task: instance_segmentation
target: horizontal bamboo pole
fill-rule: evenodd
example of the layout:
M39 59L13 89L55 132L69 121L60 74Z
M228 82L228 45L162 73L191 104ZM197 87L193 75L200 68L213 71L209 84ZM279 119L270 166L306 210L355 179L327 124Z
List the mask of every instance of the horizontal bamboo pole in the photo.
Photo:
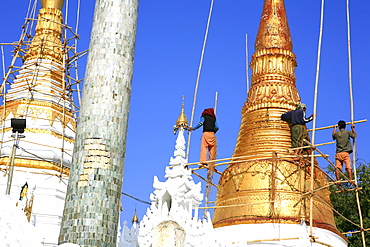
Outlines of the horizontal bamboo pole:
M12 43L0 43L0 45L18 45L18 42L14 42Z
M353 191L361 191L359 192L364 193L360 190L362 190L362 187L356 187L356 188L343 190L346 192ZM333 191L335 192L331 192L331 194L343 193L341 192L343 191Z
M256 157L261 155L250 155L248 156L243 156L227 158L211 160L207 161L206 163L213 163L221 161L227 161L232 159L251 158ZM216 164L216 166L227 164L237 163L246 161L248 160L244 160L242 161L239 160L237 161L228 162ZM329 144L333 144L336 142L332 141L334 142L330 142L318 144L314 145L315 147ZM201 164L199 161L198 162L194 162L186 164L188 166ZM312 146L303 146L305 147L291 148L291 150L293 150L305 148L309 148ZM292 156L278 156L278 158L290 158L294 156ZM324 155L327 157L329 157L329 155ZM266 158L259 158L262 159L268 159ZM260 159L256 159L254 160L258 160Z
M247 244L252 243L258 243L262 242L275 241L291 240L296 240L300 238L298 237L294 237L296 238L281 238L269 239L259 240L247 241ZM233 244L235 243L234 241Z
M313 145L316 146L314 147L321 146L329 144L334 144L335 142L336 141L332 141L330 142L329 142L317 144ZM300 149L304 149L311 148L311 146L304 146L302 147L292 148L292 150Z
M315 240L313 241L311 241L317 244L319 244L329 247L334 247L334 246L327 244L326 243Z
M218 206L203 207L199 207L199 209L211 209L222 208L235 207L250 206L263 204L270 203L276 202L274 201L266 201L264 202L255 203L249 204L236 204L232 205Z
M347 232L341 233L345 235L348 234L359 233L363 231L367 231L365 232L370 231L370 228L368 228L366 229L359 230L357 231Z
M353 180L340 180L333 182L329 182L329 184L345 183L355 181Z
M63 174L56 174L44 172L33 172L21 170L14 169L16 170L14 171L21 172L35 174L47 175L51 176L62 177L67 178L70 176ZM0 168L0 171L5 171L9 170L9 168Z
M332 128L335 128L333 127L338 125L331 125L329 126L317 128L315 128L315 131L320 130ZM355 121L352 123L360 123L368 121L366 120L368 119L364 119L362 120ZM352 124L351 122L347 122L346 124ZM312 131L312 129L307 130L310 131Z
M25 140L21 140L24 142L27 142L32 144L41 145L39 146L44 146L57 149L63 149L65 151L72 151L71 149L67 149L53 146L42 144L29 141Z

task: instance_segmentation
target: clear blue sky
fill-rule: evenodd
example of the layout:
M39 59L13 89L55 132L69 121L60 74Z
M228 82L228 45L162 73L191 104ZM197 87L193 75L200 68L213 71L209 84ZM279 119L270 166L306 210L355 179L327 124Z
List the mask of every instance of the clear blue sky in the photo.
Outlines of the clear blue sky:
M185 110L190 122L194 89L209 8L211 0L162 1L140 0L131 106L128 133L123 192L147 201L152 190L153 175L157 175L164 182L164 170L173 154L176 136L173 135L173 127L181 109L181 97L185 95ZM249 36L249 60L254 50L254 43L263 5L263 0L253 1L239 0L227 1L215 1L215 2L201 77L195 116L195 125L203 109L213 107L215 92L219 93L217 114L220 130L217 134L219 143L218 158L231 158L239 129L242 105L246 100L246 81L245 34ZM350 108L348 78L347 41L345 1L333 1L326 1L318 97L317 127L333 125L340 119L350 121ZM321 1L317 0L308 1L286 0L285 2L293 43L293 52L297 55L296 84L303 102L308 106L307 113L311 114L313 107ZM353 89L356 120L368 119L370 115L369 104L369 73L368 62L370 55L368 44L370 37L368 26L370 22L370 1L364 0L351 1L351 28L353 71ZM22 1L5 1L0 10L1 29L0 42L10 42L18 40L29 1ZM88 48L94 6L93 1L83 1L81 6L80 39L78 49L82 51ZM370 137L367 130L369 122L356 125L358 149L357 157L363 162L370 162L369 150L367 141ZM123 196L122 201L124 210L121 215L122 219L130 221L135 209L141 219L146 210L147 205ZM189 162L198 161L201 131L193 132ZM332 129L317 132L317 143L330 142ZM333 160L335 146L332 144L319 148ZM9 65L11 58L9 47L5 47L5 64ZM80 77L84 76L85 59L80 59ZM75 1L71 1L70 19L75 8ZM322 168L328 165L325 160L318 159Z

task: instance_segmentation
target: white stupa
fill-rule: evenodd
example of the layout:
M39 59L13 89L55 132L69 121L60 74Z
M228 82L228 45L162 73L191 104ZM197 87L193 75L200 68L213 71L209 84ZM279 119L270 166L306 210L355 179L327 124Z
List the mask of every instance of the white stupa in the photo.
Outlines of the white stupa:
M188 127L187 121L183 109L175 127L175 133L178 132L174 154L165 170L165 181L161 183L156 175L153 181L154 192L150 194L151 204L138 226L135 222L130 230L125 224L122 234L122 246L127 247L172 246L193 246L212 247L219 246L214 235L214 231L209 213L208 212L206 220L198 218L198 208L202 201L204 196L201 192L201 182L196 184L193 180L191 170L187 168L187 160L185 157L185 143L184 132ZM134 234L138 234L137 238Z

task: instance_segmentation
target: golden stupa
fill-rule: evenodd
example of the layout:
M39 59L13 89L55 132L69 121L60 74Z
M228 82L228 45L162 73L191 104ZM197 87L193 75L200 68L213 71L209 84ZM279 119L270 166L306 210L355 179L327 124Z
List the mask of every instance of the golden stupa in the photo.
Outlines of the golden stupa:
M63 23L62 8L65 0L41 0L41 8L38 15L37 23L34 37L30 38L31 42L23 42L26 44L25 49L18 48L15 52L17 56L22 58L23 64L6 94L5 103L0 106L1 125L12 118L27 118L27 127L25 131L29 139L34 138L27 133L43 135L37 137L37 142L28 148L34 151L44 150L46 145L60 156L58 162L55 162L57 158L44 157L42 154L34 155L30 158L18 157L15 158L15 166L42 169L54 170L69 176L69 168L64 169L63 160L69 159L70 155L60 154L66 151L71 153L73 147L76 124L71 112L71 100L66 87L66 72L65 68L68 61L66 53L63 49L62 36L62 27ZM6 165L10 162L8 156L3 155L0 159L0 165ZM10 127L6 126L2 132L12 132ZM28 141L30 143L27 137L24 142ZM53 139L56 136L57 140Z
M294 72L297 65L296 58L292 50L292 42L283 0L265 0L263 11L255 44L255 50L250 65L252 69L252 84L248 94L248 98L242 109L242 119L237 141L231 163L223 173L219 182L213 221L215 227L221 227L242 224L275 223L299 224L303 221L309 222L310 214L309 192L328 184L325 174L317 167L314 171L314 185L312 189L310 181L311 175L309 163L302 161L294 163L291 148L291 138L289 125L281 119L281 115L287 111L295 109L300 99L295 83L296 79ZM321 189L314 193L312 208L313 226L323 228L338 233L335 225L328 189Z

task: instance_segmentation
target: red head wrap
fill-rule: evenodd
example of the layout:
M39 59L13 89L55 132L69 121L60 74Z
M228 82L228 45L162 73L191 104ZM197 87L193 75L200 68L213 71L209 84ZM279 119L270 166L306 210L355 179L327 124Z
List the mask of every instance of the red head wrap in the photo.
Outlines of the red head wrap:
M204 117L204 115L209 115L213 117L215 119L216 119L215 112L214 114L214 109L212 108L206 108L208 109L204 109L204 111L203 111L201 116Z

